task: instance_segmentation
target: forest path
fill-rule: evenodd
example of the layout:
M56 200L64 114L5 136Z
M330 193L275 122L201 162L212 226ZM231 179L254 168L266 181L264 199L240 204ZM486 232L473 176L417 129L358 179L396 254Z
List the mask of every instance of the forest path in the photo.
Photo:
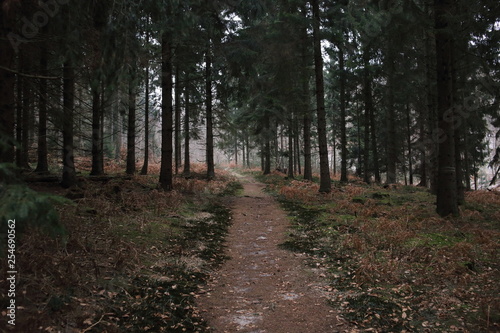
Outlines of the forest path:
M274 198L262 191L265 185L257 182L251 178L239 176L244 188L243 195L232 199L233 224L230 229L227 241L227 253L230 257L218 271L214 272L206 288L206 292L199 297L198 305L209 325L216 332L295 333L347 332L346 325L338 319L336 311L328 305L322 294L323 285L312 268L305 266L304 256L282 249L278 246L285 241L289 220Z

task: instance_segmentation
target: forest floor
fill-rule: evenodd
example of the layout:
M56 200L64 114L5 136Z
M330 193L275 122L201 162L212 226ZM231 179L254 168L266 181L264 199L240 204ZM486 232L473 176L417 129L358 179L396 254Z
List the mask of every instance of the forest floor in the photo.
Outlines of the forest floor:
M59 195L70 199L56 206L66 233L55 239L36 229L27 229L17 239L16 327L6 325L6 311L1 309L0 332L63 332L67 333L124 332L490 332L500 332L500 193L484 191L469 192L459 218L442 220L435 213L435 198L427 190L412 186L385 187L365 184L353 177L346 185L334 180L332 193L318 195L318 183L289 179L280 173L264 176L256 171L237 178L234 173L218 170L216 181L207 182L202 166L194 166L191 177L174 177L175 192L164 192L157 189L158 175L154 165L151 176L126 176L115 173L111 177L97 178L81 175L79 188L64 190L56 183L31 182L30 187L37 191ZM5 310L8 304L6 275L0 276L0 307ZM6 259L0 262L0 272L7 272ZM19 210L25 209L26 203L20 201Z
M266 190L275 196L287 212L291 223L287 238L281 247L307 256L308 263L324 277L325 291L332 307L354 327L350 332L500 332L500 191L475 191L466 193L466 203L460 207L461 216L457 218L439 218L435 212L435 198L428 190L414 186L395 185L391 186L368 185L354 177L344 184L334 179L331 193L318 195L318 182L289 179L279 172L264 177L258 172L253 172L256 178L267 184Z
M6 309L10 299L7 295L7 260L3 256L0 265L0 303L1 307L0 332L62 332L66 333L105 332L207 332L207 325L194 305L197 293L209 276L225 259L224 242L231 219L231 213L224 202L240 189L240 185L232 175L222 170L217 170L217 180L207 182L203 166L192 165L191 177L178 176L174 178L175 190L170 192L158 190L158 166L151 166L149 176L128 176L111 171L122 170L122 166L108 166L108 177L90 177L85 170L79 177L79 187L63 190L57 182L36 182L37 177L32 177L28 186L38 192L65 197L56 206L65 235L54 238L38 229L30 227L17 235L16 262L17 275L16 296L16 326L7 325ZM30 205L20 200L16 209L29 211Z

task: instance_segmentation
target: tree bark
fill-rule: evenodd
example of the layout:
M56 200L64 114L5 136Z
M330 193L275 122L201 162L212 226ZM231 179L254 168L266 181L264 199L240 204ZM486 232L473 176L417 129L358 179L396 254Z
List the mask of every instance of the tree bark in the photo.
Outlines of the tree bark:
M271 146L270 139L268 138L266 138L264 154L265 157L264 162L264 170L263 174L266 175L270 174L271 172Z
M300 137L299 124L299 120L297 116L296 115L296 119L294 121L294 141L295 155L297 170L296 170L299 175L303 174L302 173L302 170L300 154Z
M90 175L104 175L104 161L101 140L102 142L101 117L102 110L101 107L101 95L99 89L100 84L91 87L92 93L92 167Z
M452 37L448 18L451 17L451 0L434 0L436 15L435 21L436 27L436 36L437 82L438 110L438 128L440 133L438 160L438 176L437 201L437 212L440 216L459 215L457 200L457 181L455 165L455 151L454 130L453 126L454 120L452 76Z
M427 103L427 112L428 120L426 136L427 144L426 150L428 153L427 159L428 163L428 176L430 184L430 192L437 195L438 179L438 157L439 145L438 140L434 139L439 135L436 126L438 124L437 103L436 70L437 66L436 61L436 41L427 32L425 40L426 59ZM435 10L431 4L427 4L426 9L430 18L436 19Z
M23 89L24 83L23 85L24 78L18 74L16 82L16 130L16 137L17 145L15 149L15 156L16 164L20 169L23 163L23 159L22 150L19 145L22 141L23 117ZM23 70L21 65L23 61L22 53L18 58L18 69L20 72Z
M48 161L47 154L48 156L47 137L47 107L48 99L47 86L48 80L44 79L39 79L39 114L38 137L38 146L37 150L38 160L37 166L35 172L40 173L48 173ZM47 76L48 56L47 47L45 42L42 42L40 53L40 76Z
M22 120L21 125L22 131L21 142L21 159L19 165L22 168L26 170L30 170L29 160L30 132L30 120L31 116L32 90L25 80L22 87L23 91L22 100ZM26 67L22 66L27 71L31 70L30 61L26 56L23 60Z
M64 64L63 73L63 126L62 130L63 142L63 170L61 186L65 188L68 188L76 185L76 173L74 160L73 124L75 84L75 76L72 61L68 58Z
M136 166L135 161L136 157L135 150L136 128L136 85L135 81L132 77L129 83L128 102L129 114L128 112L127 145L126 174L134 174L136 171Z
M323 60L321 49L320 22L320 13L318 0L312 0L311 2L313 13L313 29L314 51L316 86L317 116L318 130L319 153L320 157L320 185L319 192L327 193L331 191L331 183L329 165L326 126L326 116L324 96Z
M388 47L386 61L388 67L387 72L388 87L387 92L387 114L386 118L387 130L387 139L386 143L387 149L387 171L386 184L393 184L397 182L397 171L396 164L397 166L398 153L396 131L396 117L394 96L396 88L395 75L395 59L392 48Z
M7 37L12 28L15 16L13 12L3 7L4 0L0 1L0 93L0 163L14 163L14 142L15 108L15 76L13 72L5 69L13 69L15 60L13 47L10 44ZM0 174L0 180L4 180Z
M364 163L364 167L363 178L365 183L370 183L370 165L369 161L370 153L369 155L370 147L370 113L372 112L373 106L372 95L371 80L369 64L370 59L368 46L367 45L363 51L363 58L364 66L363 70L364 92L364 104L365 108L364 113L364 158L363 156Z
M457 204L462 206L465 202L465 189L463 180L464 176L462 158L463 144L462 137L465 132L464 128L465 124L465 119L459 117L456 119L457 123L453 125L454 131L455 160L455 162L457 194ZM457 48L455 43L453 41L451 54L452 68L452 97L453 109L455 112L455 108L459 103L459 97L458 90L459 78L457 70L458 70L459 66L457 59L454 53ZM464 87L461 83L460 88Z
M381 182L381 178L379 164L378 146L377 141L377 128L375 118L375 108L370 109L370 116L371 138L371 144L373 156L373 169L375 181L375 183L380 184Z
M408 103L406 106L407 127L407 139L408 157L408 161L409 171L408 169L409 175L409 185L413 185L414 181L413 172L412 151L411 138L412 133L411 132L411 117L410 106Z
M357 107L357 102L355 107L356 113L356 120L357 134L356 138L357 144L357 161L356 174L359 178L360 177L362 176L363 164L364 162L362 158L362 146L361 142L362 140L361 135L362 117L361 112L361 108Z
M428 110L426 105L425 107L421 107L419 115L419 145L418 149L420 150L420 181L418 185L422 187L427 187L428 181L428 177L427 173L428 165L427 161L428 157L425 147L427 137L426 133L428 133L427 127L427 122L428 116L427 112ZM425 101L428 98L427 93L425 95ZM428 104L427 100L425 104Z
M428 187L428 167L429 169L428 160L429 156L426 147L429 133L428 126L429 111L428 107L429 103L429 93L430 89L428 86L422 94L423 103L418 107L419 115L418 121L419 125L419 139L417 148L420 154L419 155L420 162L419 171L420 180L418 186L423 187ZM423 40L424 56L419 58L419 67L425 74L425 79L428 85L430 81L427 77L428 77L427 73L429 61L427 53L428 53L427 40L427 31L424 27L423 32Z
M173 128L173 116L172 93L173 84L172 77L172 58L171 37L169 32L163 32L161 44L162 50L162 78L161 82L162 88L162 136L161 159L161 167L159 181L160 185L163 190L169 191L173 190L173 144L172 140Z
M266 175L271 173L271 133L270 126L271 126L270 122L269 115L266 114L264 117L264 141L265 139L263 150L263 174Z
M304 144L304 179L312 181L312 172L311 149L311 120L309 110L305 110L303 122Z
M183 176L190 176L190 92L189 87L187 84L185 87L185 104L184 127L184 137L185 141L184 154L184 161Z
M174 135L175 157L175 174L178 174L181 164L181 139L180 135L181 129L181 120L180 122L181 114L181 94L182 90L180 74L180 68L179 64L176 64L175 85L174 90L175 88L175 121Z
M456 179L457 193L457 204L462 206L465 202L465 188L463 180L464 178L463 165L461 153L463 149L463 146L461 136L461 132L460 128L456 128L454 134L455 156Z
M207 172L207 176L208 180L212 180L215 178L214 155L213 123L212 104L213 95L212 94L212 61L211 46L211 42L209 39L209 45L207 50L205 62L206 62L206 70L205 74L206 86L206 98L205 102L206 112L206 154Z
M246 163L247 161L246 167L249 168L251 167L250 160L250 151L249 136L247 132L245 135L246 154L247 158L246 159Z
M293 120L292 116L290 116L288 122L288 169L287 176L291 179L295 178L294 177L294 154L293 133Z
M265 166L265 152L264 144L260 143L260 150L259 154L260 160L261 170L264 174Z
M237 167L238 163L238 138L236 133L235 132L234 139L234 158L235 164Z
M302 43L302 83L302 97L303 101L302 106L303 121L304 153L304 180L312 181L312 172L311 149L311 130L310 97L309 85L310 73L308 69L309 65L309 38L307 28L305 27L301 29ZM301 10L304 18L307 18L307 11L304 5Z
M464 137L464 177L466 189L465 190L467 191L471 191L471 183L470 176L471 178L470 160L469 151L468 138L468 134L465 130Z
M115 98L113 109L112 122L114 150L115 150L114 158L117 162L121 160L122 132L122 128L121 127L122 121L120 118L120 107L121 101L119 89L114 93L114 100Z
M144 114L145 120L145 132L144 136L145 140L144 147L144 160L142 168L140 174L143 175L148 175L149 157L149 137L150 135L149 116L150 90L149 86L150 82L149 75L149 62L146 67L145 84L145 116Z
M346 78L344 64L344 56L343 49L339 44L339 60L340 82L340 113L341 143L341 175L340 182L348 182L347 167L347 156L348 152L347 149L346 116Z

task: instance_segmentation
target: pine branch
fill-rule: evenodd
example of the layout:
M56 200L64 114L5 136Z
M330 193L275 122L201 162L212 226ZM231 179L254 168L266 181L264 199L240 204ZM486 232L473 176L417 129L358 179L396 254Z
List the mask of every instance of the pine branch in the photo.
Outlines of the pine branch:
M10 72L23 77L30 78L38 79L53 80L59 80L62 78L60 77L54 77L37 75L33 75L22 73L21 73L18 71L2 66L0 66L0 69Z

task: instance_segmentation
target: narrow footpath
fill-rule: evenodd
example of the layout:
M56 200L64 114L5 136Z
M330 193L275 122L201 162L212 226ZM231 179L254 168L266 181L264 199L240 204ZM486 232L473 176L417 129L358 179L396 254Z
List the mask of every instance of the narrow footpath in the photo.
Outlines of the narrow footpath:
M322 282L312 268L305 266L304 256L279 248L279 244L284 243L289 222L285 213L274 199L262 191L265 186L249 178L241 178L244 188L243 195L235 198L232 203L233 221L227 240L227 253L230 257L220 269L213 274L204 293L198 298L198 307L214 332L297 333L348 332L347 325L338 318L335 310L327 304L327 300L322 295Z

